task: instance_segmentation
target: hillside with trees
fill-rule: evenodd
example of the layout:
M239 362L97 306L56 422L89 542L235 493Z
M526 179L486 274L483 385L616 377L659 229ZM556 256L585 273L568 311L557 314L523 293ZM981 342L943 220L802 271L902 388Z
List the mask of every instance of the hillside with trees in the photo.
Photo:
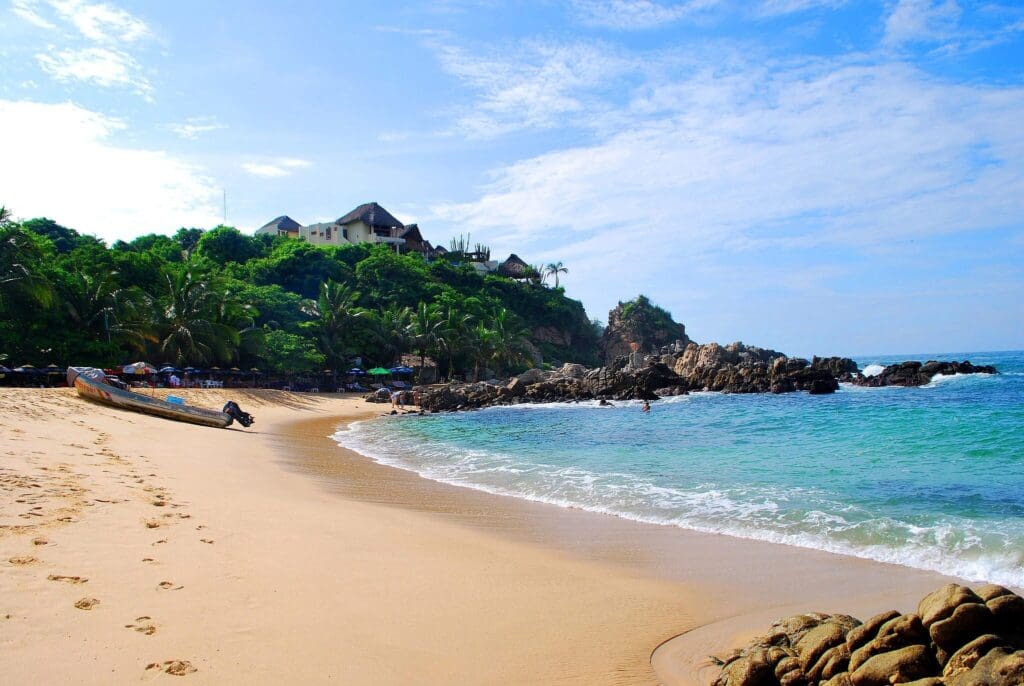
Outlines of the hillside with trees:
M459 252L429 261L418 254L396 254L384 245L317 246L280 236L250 236L223 225L207 231L185 227L171 236L152 234L110 245L44 218L15 223L4 210L0 225L0 363L110 366L141 358L160 364L254 368L284 373L346 369L357 356L368 365L393 365L406 353L435 360L442 377L516 371L545 363L596 362L597 333L579 301L567 298L560 287L549 288L537 275L519 278L478 273Z

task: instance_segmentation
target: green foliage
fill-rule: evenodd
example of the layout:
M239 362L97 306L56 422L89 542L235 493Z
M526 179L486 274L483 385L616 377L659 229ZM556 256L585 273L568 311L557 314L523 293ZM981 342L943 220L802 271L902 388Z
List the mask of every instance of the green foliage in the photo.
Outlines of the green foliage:
M684 327L673 320L671 314L664 309L652 303L646 296L641 294L633 300L618 303L619 316L619 326L630 333L633 339L640 345L641 349L646 349L651 345L667 343L677 338L685 338L685 332Z
M220 225L200 236L196 249L197 254L207 258L219 265L224 265L230 262L244 263L253 258L261 255L263 246L254 238L243 234L233 227Z
M312 341L299 335L279 330L266 331L265 338L265 358L269 367L274 370L289 374L315 371L321 369L325 362L325 356L317 350Z
M318 246L280 236L247 236L230 227L180 229L172 236L149 234L110 246L44 218L15 223L6 209L0 207L0 352L12 364L111 365L139 358L158 364L254 367L289 374L325 369L344 370L357 355L373 365L392 366L408 353L435 360L443 377L477 377L485 370L497 373L519 370L535 362L538 350L549 363L594 361L597 336L580 303L566 298L561 289L480 272L468 262L456 258L427 261L417 253L397 254L385 245ZM556 280L566 270L558 263L547 267ZM460 244L465 253L471 252L468 236ZM475 245L473 252L486 253L485 246Z

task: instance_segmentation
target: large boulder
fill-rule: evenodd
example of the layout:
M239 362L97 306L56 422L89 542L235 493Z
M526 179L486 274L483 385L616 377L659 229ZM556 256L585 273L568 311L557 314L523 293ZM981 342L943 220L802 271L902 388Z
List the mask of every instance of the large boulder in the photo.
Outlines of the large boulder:
M850 673L854 686L883 686L911 682L915 680L937 675L939 668L932 654L925 645L913 645L873 656L858 668Z

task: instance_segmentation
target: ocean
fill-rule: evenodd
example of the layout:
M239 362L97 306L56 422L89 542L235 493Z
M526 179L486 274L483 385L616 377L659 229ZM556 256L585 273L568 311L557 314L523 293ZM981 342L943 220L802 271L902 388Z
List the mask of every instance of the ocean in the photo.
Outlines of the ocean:
M823 550L1024 588L1024 352L968 353L857 357L862 370L907 359L964 360L997 367L999 374L937 377L927 387L866 389L844 384L834 395L812 396L805 393L740 395L695 393L654 402L650 414L641 413L639 402L616 402L614 407L601 407L595 402L497 407L474 412L393 417L356 423L333 436L341 444L382 463L413 471L427 478L503 495L594 511L650 523Z

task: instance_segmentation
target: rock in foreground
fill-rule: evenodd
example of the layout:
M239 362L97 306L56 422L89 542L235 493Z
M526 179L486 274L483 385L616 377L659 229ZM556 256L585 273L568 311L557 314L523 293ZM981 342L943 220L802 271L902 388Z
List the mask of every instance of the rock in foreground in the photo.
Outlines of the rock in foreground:
M850 616L815 613L794 616L772 624L768 632L721 661L722 669L713 686L887 686L891 684L911 684L915 686L1021 686L1024 682L1024 599L1003 587L989 584L975 590L951 583L921 599L916 613L902 614L892 610L862 622Z

